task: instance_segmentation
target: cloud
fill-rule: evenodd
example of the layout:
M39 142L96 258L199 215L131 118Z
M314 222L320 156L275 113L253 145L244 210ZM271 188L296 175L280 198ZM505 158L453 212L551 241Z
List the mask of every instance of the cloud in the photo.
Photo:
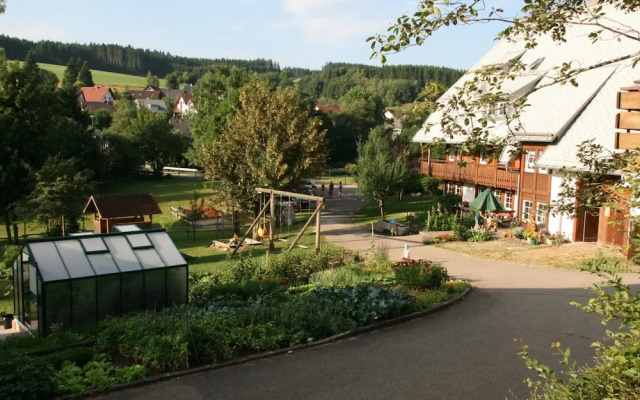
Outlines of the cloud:
M387 19L366 18L361 11L368 6L365 1L328 0L283 0L283 7L292 17L286 21L278 21L271 23L267 27L274 30L294 29L300 31L304 39L313 42L341 45L357 42L363 42L365 38L376 32L385 30L389 23Z
M35 41L40 40L62 40L67 39L70 35L69 31L52 26L45 23L36 23L16 21L3 21L0 30L2 34Z

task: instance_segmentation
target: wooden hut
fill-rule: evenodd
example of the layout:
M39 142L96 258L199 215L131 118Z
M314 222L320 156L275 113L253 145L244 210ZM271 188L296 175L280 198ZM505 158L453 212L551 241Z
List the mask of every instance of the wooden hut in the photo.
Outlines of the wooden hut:
M94 233L109 233L114 225L134 224L144 229L151 229L153 214L163 214L157 203L150 193L124 193L120 194L110 194L94 195L90 197L82 213L94 212ZM148 215L148 220L144 218Z

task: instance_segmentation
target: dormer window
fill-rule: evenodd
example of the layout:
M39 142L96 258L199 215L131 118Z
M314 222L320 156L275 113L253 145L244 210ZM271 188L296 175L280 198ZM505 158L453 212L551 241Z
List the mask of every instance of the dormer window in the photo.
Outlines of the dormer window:
M532 62L528 67L528 69L529 71L536 70L541 64L544 60L546 58L542 57L541 57Z

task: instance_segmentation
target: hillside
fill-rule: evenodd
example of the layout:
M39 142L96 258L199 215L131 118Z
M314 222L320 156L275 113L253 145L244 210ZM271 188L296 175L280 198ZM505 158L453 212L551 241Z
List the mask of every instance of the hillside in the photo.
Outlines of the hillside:
M123 74L98 70L92 70L93 79L96 85L102 85L120 88L128 87L132 89L140 89L146 87L146 77ZM61 82L66 66L62 65L49 64L45 63L37 63L43 69L55 73ZM160 87L166 87L166 83L164 79L160 79Z

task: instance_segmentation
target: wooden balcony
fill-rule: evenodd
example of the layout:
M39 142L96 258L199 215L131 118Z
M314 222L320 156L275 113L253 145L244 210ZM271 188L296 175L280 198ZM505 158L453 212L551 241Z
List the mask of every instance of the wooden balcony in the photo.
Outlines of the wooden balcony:
M518 182L519 172L511 172L499 167L495 165L480 165L473 163L469 163L464 167L460 167L456 164L451 163L447 163L443 160L433 160L429 163L423 159L421 166L421 171L422 175L452 181L469 183L508 190L514 191L518 189Z

